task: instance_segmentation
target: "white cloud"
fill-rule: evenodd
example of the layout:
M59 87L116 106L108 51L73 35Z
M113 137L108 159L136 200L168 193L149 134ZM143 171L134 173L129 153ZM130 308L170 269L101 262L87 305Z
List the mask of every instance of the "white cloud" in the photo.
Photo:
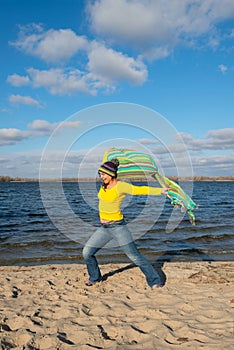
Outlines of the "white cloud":
M90 149L84 149L77 151L71 151L66 154L66 158L64 160L64 151L51 151L47 152L47 162L46 169L44 169L43 174L46 177L56 177L62 166L63 174L64 177L77 177L78 168L80 177L91 177L96 176L96 170L101 161L104 149L100 149L94 153L90 153ZM29 151L27 152L17 152L6 155L0 159L2 174L11 176L32 177L38 177L42 151ZM192 160L193 174L199 176L228 176L233 175L234 161L234 155L228 154L203 155L203 156L197 154L190 159ZM183 158L176 157L176 165L171 157L167 157L156 153L157 159L157 163L162 168L164 175L177 175L177 171L176 166L179 165L183 176L190 176L192 172L186 173L187 161ZM16 135L21 142L26 135L20 134L19 130L15 129L11 133L12 137L16 138ZM9 129L3 129L7 131L9 145L10 143L10 134ZM3 133L1 128L0 133L0 140L2 141Z
M8 76L7 81L14 86L20 86L29 84L36 88L44 87L52 94L59 94L63 95L81 92L94 95L99 89L110 90L114 90L116 86L119 82L124 80L137 85L144 83L147 78L147 70L145 65L140 59L136 59L120 52L106 47L96 41L89 41L82 36L79 36L69 29L63 29L57 30L51 29L47 31L40 25L32 24L27 26L21 27L17 41L10 43L24 52L38 57L47 62L59 63L61 61L66 61L80 51L87 56L88 65L83 64L82 69L72 68L62 69L61 67L42 70L31 68L27 69L28 76L22 76L15 74Z
M43 70L32 68L27 69L28 76L24 77L14 74L15 79L9 79L9 82L13 82L17 79L18 82L27 81L35 88L46 88L51 94L70 95L79 92L94 95L99 89L103 89L107 91L114 89L119 82L124 80L136 85L143 84L147 78L147 70L145 65L140 59L136 60L133 58L111 49L108 49L103 46L96 43L90 44L90 50L88 56L88 62L86 71L81 71L78 69L70 69L54 68ZM23 98L18 95L14 95L10 98L11 102L34 104L36 105L36 101L29 98Z
M7 79L7 82L14 86L19 87L24 85L28 85L30 82L30 80L28 76L21 76L17 74L11 74L13 75L9 75Z
M216 25L223 20L230 18L234 15L234 2L231 0L223 0L222 2L218 0L150 0L146 1L142 0L99 0L88 5L88 10L90 14L92 29L98 34L116 43L130 45L141 51L144 56L152 56L153 52L155 58L165 57L166 53L170 53L176 45L182 42L189 44L197 38L206 35L211 39L210 44L214 45L214 40L216 40L216 45L219 44L219 37Z
M10 95L9 98L9 102L13 104L21 104L33 106L40 107L42 107L40 103L36 100L32 98L29 96L14 95Z
M102 37L109 39L110 43L126 44L128 48L133 47L138 50L142 56L153 58L162 58L172 53L174 47L182 42L188 44L194 43L197 38L206 36L206 44L209 44L213 48L218 46L221 39L217 26L222 21L231 18L234 14L234 2L231 0L224 0L221 2L218 0L151 0L99 0L88 3L87 12L90 18L89 22L93 30ZM16 41L9 43L18 49L28 54L33 55L47 62L56 63L65 62L75 55L79 52L87 53L92 42L85 37L77 34L72 29L53 29L45 30L42 25L33 23L25 26L20 26L20 30Z
M0 129L0 146L11 145L22 141L30 137L30 133L26 132L28 131L23 131L18 129L12 128L2 128L4 129Z
M83 73L79 69L65 70L61 69L61 68L45 70L41 70L30 68L27 71L30 76L31 82L34 87L37 88L43 87L49 90L51 94L56 95L54 94L59 94L63 95L68 94L68 95L76 92L92 93L87 85L85 77Z
M10 110L6 108L2 108L0 111L2 113L8 113L6 114L10 113Z
M116 39L130 41L134 44L139 44L143 45L145 39L158 40L168 39L172 30L171 25L165 15L162 21L161 16L164 10L161 1L143 1L135 0L137 1L118 0L120 1L112 0L101 0L93 3L89 8L93 29L100 34L109 35ZM168 3L164 0L164 4Z
M61 122L51 123L45 120L34 120L32 123L28 124L28 129L37 132L44 134L42 135L47 135L52 133L53 131L59 127L59 130L61 130L65 128L72 128L72 129L81 127L80 126L80 122L78 121L67 121Z
M21 130L14 128L4 128L0 129L0 146L13 145L23 141L26 139L46 136L51 135L57 128L57 132L61 132L65 128L75 129L80 127L80 121L67 121L51 123L45 120L35 120L31 122L33 123L29 123L26 130Z
M204 154L203 155L196 153L195 154L190 152L190 158L183 157L184 153L178 154L174 157L175 153L173 148L172 153L165 150L164 154L159 152L156 148L153 151L153 153L157 159L156 163L163 169L163 173L167 175L178 175L178 169L180 176L191 176L191 172L197 176L232 176L234 168L234 154L221 154L220 153L210 155Z
M58 123L59 127L62 128L79 128L81 125L80 121L66 121Z
M199 45L205 45L215 49L220 45L220 41L226 38L219 32L218 23L234 16L234 0L173 0L98 0L88 2L86 13L89 17L89 24L97 35L94 41L76 33L70 29L52 29L46 30L42 25L33 23L26 26L21 26L19 32L17 40L10 44L27 54L32 55L48 63L60 64L65 63L74 56L79 54L79 67L59 68L50 68L42 70L31 68L27 69L28 76L21 76L16 73L8 76L7 81L12 85L18 87L29 84L35 88L45 88L52 94L69 95L81 92L94 95L100 90L113 91L122 80L137 85L143 84L147 79L148 73L147 68L143 60L164 58L172 54L177 45L196 45L199 39ZM223 73L228 69L225 65L219 64L219 70ZM114 50L112 45L117 44L119 50Z
M8 159L6 158L0 158L0 163L7 163L8 161Z
M58 123L49 123L48 121L44 120L34 120L32 123L28 124L28 129L34 131L39 132L45 134L43 135L51 134L58 125Z
M65 30L61 29L59 30L51 30L46 33L43 39L38 45L36 52L42 59L46 61L50 61L54 62L62 60L66 60L73 56L79 50L83 50L86 46L87 43L85 37L77 36L72 30L68 29Z
M29 151L27 152L12 152L9 154L5 153L5 160L2 162L0 159L1 167L1 175L16 177L16 176L30 178L38 178L40 161L41 157L41 152L35 151Z
M140 60L136 60L128 56L121 53L97 44L94 44L93 47L88 56L89 58L88 69L90 72L89 76L95 83L95 85L106 86L111 83L118 82L122 80L126 80L133 84L142 84L147 78L147 71L146 67Z
M205 138L203 139L197 139L199 140L194 139L192 135L185 133L180 133L179 136L181 137L188 148L190 150L198 151L203 150L228 150L234 149L234 128L224 128L226 129L211 130L207 133Z
M186 165L188 165L188 158L184 157L187 153L191 161L194 175L219 176L228 176L233 175L234 167L234 154L229 154L234 148L234 128L225 128L227 129L210 130L203 139L195 139L192 135L185 133L178 133L178 144L169 144L164 146L159 143L157 147L153 145L158 143L151 139L143 139L138 141L149 146L151 151L157 158L164 171L168 174L175 175L175 166L180 166L186 174Z
M234 38L234 29L232 29L230 35L229 36L230 38Z
M195 175L212 176L210 175L217 176L231 176L233 175L234 163L234 155L212 155L214 156L210 156L196 157L192 159L193 167L195 171Z
M61 29L57 30L51 29L47 31L40 25L36 24L32 24L27 26L21 26L17 41L9 43L10 44L27 53L38 57L43 60L47 62L56 62L65 61L69 59L79 51L85 49L87 44L86 38L78 35L70 29Z
M103 150L98 154L90 154L87 159L86 155L91 150L81 150L79 151L72 151L68 153L65 160L64 157L64 152L54 151L47 153L47 162L46 169L44 169L43 174L46 177L57 177L58 173L62 169L64 177L77 177L78 169L80 169L79 174L82 177L92 177L96 176L96 170L100 164L102 158ZM17 152L9 154L5 154L5 157L0 159L1 169L1 173L5 175L27 177L38 177L42 151L29 151L27 152ZM201 176L229 176L233 175L234 161L234 155L214 155L212 156L192 157L193 175ZM173 175L177 175L177 171L171 158L165 158L164 156L158 159L163 172L166 176ZM186 163L183 165L183 159L181 159L180 167L182 170L185 165L183 176L192 175L186 173ZM85 158L85 163L82 162Z
M227 128L223 129L213 130L208 131L203 139L195 139L191 134L185 133L178 133L177 138L178 144L169 144L162 146L159 141L151 139L141 139L137 140L142 144L148 145L152 145L156 144L158 146L153 149L156 154L166 154L170 150L174 153L178 153L183 152L187 150L192 151L196 151L215 150L213 151L222 150L234 150L234 128Z
M221 63L218 67L222 74L223 73L224 74L228 69L228 67L226 65L222 64Z
M143 139L138 139L138 142L144 145L159 144L160 144L160 141L156 139L141 138Z
M96 176L97 174L96 168L97 169L102 159L103 152L92 154L91 153L85 163L85 170L82 165L86 153L90 151L85 149L78 151L72 151L67 154L64 160L64 152L56 151L51 151L47 152L46 165L43 163L43 177L52 178L58 177L58 172L60 175L62 170L63 177L77 177L79 166L83 169L81 172L81 177ZM38 178L42 154L42 151L31 150L26 152L13 152L9 154L6 153L4 157L0 159L1 175L6 175L14 177Z

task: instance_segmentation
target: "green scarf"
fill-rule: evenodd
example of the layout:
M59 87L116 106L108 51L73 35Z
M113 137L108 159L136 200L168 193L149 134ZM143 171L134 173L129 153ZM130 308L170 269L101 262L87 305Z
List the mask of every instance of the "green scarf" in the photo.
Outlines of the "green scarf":
M167 195L170 200L172 205L176 207L180 207L182 212L186 212L190 219L191 224L195 226L195 216L193 212L198 207L193 201L182 189L177 183L160 174L158 171L158 168L155 162L150 155L129 149L122 149L112 148L107 150L104 154L103 159L103 163L107 161L111 161L112 159L117 158L119 162L118 174L118 178L129 178L139 180L148 178L146 176L151 176L158 181L161 187L169 187L170 189Z

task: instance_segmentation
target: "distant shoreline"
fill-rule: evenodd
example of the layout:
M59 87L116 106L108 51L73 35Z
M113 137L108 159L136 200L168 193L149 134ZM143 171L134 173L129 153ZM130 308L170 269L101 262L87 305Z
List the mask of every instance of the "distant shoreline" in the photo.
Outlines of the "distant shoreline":
M99 179L93 178L64 178L60 179L52 178L46 178L42 179L34 178L21 178L17 177L13 178L8 176L0 176L0 182L4 183L15 182L61 182L59 181L66 182L94 182L99 181ZM174 181L179 182L233 182L234 180L234 176L200 176L186 177L168 176L168 178ZM154 180L152 178L148 178L142 179L143 178L135 179L130 179L132 178L128 179L128 180L136 182L142 182Z

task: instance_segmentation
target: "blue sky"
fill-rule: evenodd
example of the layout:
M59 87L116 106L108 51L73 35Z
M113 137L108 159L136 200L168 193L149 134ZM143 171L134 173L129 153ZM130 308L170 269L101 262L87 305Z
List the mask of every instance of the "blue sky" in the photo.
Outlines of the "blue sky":
M38 177L42 153L46 150L48 158L45 176L52 177L57 174L56 167L62 167L55 159L61 159L61 147L67 156L62 174L73 177L81 163L88 177L101 161L103 151L107 145L142 147L155 155L165 174L177 176L177 167L171 167L172 157L167 150L175 150L175 140L159 140L160 128L169 127L182 139L190 157L194 175L226 176L233 175L234 107L234 0L133 0L102 0L96 1L58 0L0 0L1 35L0 40L1 59L0 132L0 175L27 177ZM116 103L126 104L126 122L130 119L128 105L138 105L160 114L151 125L140 106L141 115L136 114L135 121L130 118L132 127L125 125L124 120L115 114ZM68 131L77 136L78 141L71 145L61 140L58 149L47 149L48 141L56 137L55 129L62 125L69 139ZM118 127L114 124L107 127L102 124L107 122L97 106L102 105L104 116L107 104L111 104L109 123L121 123ZM145 119L145 130L137 128L139 118ZM95 131L89 131L80 138L82 130L88 130L96 125Z

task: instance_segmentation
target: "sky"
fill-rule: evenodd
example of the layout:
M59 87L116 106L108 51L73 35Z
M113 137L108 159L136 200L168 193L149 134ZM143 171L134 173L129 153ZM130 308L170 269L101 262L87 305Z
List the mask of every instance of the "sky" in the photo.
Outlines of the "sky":
M129 147L152 154L166 175L229 176L234 174L234 0L95 0L91 1L73 0L0 0L0 21L1 25L0 48L1 55L0 86L0 175L5 176L30 178L63 176L72 177L78 174L92 177L101 161L104 150L109 147Z

